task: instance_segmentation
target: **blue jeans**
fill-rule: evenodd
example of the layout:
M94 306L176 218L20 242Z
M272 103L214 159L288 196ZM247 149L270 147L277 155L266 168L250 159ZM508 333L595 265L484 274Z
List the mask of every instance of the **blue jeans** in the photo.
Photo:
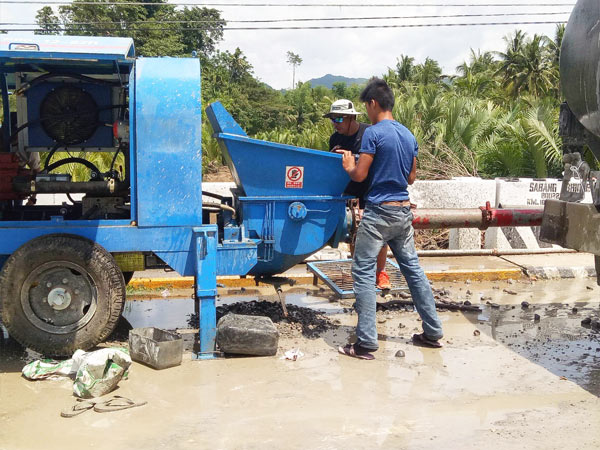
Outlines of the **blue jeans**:
M419 262L414 243L414 230L412 226L413 215L409 207L405 207L367 203L357 234L352 267L352 272L356 302L355 306L358 316L358 322L356 331L357 342L361 347L374 351L378 349L378 343L376 325L376 269L377 255L385 243L389 245L407 282L415 306L422 320L423 329L426 336L432 339L440 339L443 335L441 323L436 312L435 303L431 287Z

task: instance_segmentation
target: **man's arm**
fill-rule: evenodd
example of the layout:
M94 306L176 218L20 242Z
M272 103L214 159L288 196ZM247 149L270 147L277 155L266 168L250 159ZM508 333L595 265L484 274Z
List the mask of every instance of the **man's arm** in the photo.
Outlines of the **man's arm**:
M367 177L369 170L374 158L374 154L361 153L357 162L356 163L354 154L347 150L336 150L336 152L342 154L342 161L343 167L353 181L360 182L364 181Z
M416 178L416 168L417 164L416 157L413 157L413 160L411 172L409 173L408 180L407 180L409 185L411 185L415 182Z

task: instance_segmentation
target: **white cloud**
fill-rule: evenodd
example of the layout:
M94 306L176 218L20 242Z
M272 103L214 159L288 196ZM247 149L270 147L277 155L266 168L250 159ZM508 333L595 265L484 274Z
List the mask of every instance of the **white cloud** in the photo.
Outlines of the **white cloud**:
M304 81L330 73L352 77L368 77L385 73L388 67L393 67L401 54L410 55L420 63L427 57L437 60L441 65L445 73L454 73L454 68L468 57L471 48L484 50L504 50L503 36L518 28L530 33L542 33L554 36L555 25L492 26L409 28L375 29L226 31L220 49L233 50L239 46L254 67L255 75L274 88L290 88L292 81L292 69L286 62L286 51L294 51L304 60L296 70L296 79ZM381 17L417 15L568 11L570 7L503 7L497 8L475 7L367 7L363 8L351 7L332 8L319 6L298 8L292 7L222 7L222 16L228 20L252 20L290 18L360 17ZM568 15L550 16L455 18L368 21L364 20L337 22L298 22L292 25L355 25L362 24L504 22L535 20L565 20ZM18 5L0 3L0 16L3 22L34 22L37 9L42 8L42 4ZM290 24L286 22L278 24L251 23L241 24L231 23L227 26L269 26ZM349 0L349 2L368 4L382 4L384 0ZM279 0L283 3L304 3L316 0ZM469 0L473 4L490 3L490 0ZM266 2L264 0L239 0L248 3ZM328 2L341 3L337 0L324 0ZM539 4L548 0L535 0ZM503 0L494 0L494 4Z

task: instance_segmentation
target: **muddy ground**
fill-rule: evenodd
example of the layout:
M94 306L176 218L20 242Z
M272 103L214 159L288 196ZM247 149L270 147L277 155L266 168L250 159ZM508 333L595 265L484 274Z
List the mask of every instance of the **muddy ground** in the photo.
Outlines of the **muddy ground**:
M60 410L75 403L69 379L29 382L19 375L24 363L38 356L0 338L0 449L107 448L175 449L202 448L263 449L267 448L362 449L382 448L399 449L597 449L600 441L600 333L592 327L599 315L600 289L593 280L530 281L460 284L436 283L440 297L481 306L481 312L440 312L446 334L442 350L414 347L409 337L421 328L418 316L410 307L378 311L380 347L374 362L353 359L337 354L336 347L351 340L356 319L351 300L336 301L325 288L303 286L283 289L292 317L283 318L277 305L261 303L278 299L271 289L220 289L219 310L242 308L244 313L264 312L272 316L281 334L277 357L240 357L203 361L191 360L196 332L187 324L194 311L194 304L185 292L177 292L177 298L128 301L124 315L128 319L106 345L124 344L127 326L154 326L179 329L185 337L187 349L182 366L158 371L134 362L129 379L122 381L114 394L149 403L139 408L107 413L88 412L69 419L59 417ZM295 362L280 358L289 349L300 349L305 355ZM585 318L591 318L589 326L580 325Z

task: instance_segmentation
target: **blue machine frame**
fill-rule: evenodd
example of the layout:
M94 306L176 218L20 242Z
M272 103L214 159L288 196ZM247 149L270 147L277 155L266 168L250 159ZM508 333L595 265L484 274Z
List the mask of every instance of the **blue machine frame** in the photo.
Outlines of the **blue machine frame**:
M238 187L232 201L239 217L229 217L222 226L202 224L202 159L200 62L193 58L152 58L134 59L132 40L119 38L89 38L66 36L28 36L11 43L11 37L3 36L0 40L0 77L3 99L8 97L8 86L14 87L15 74L28 68L55 66L79 73L129 73L129 166L131 215L129 220L65 220L61 215L42 221L0 221L0 269L6 259L22 245L37 237L58 233L78 235L96 242L110 252L152 252L181 275L194 275L196 280L195 295L199 301L200 359L214 356L216 329L216 275L269 275L282 272L329 243L335 247L344 238L347 230L344 189L350 179L342 168L340 155L251 139L219 103L209 106L207 113ZM11 122L6 107L4 120Z
M217 225L202 225L202 193L201 189L202 167L200 64L197 58L155 58L133 59L133 44L130 39L86 38L88 53L64 53L64 48L73 49L72 37L53 37L35 36L35 51L20 51L31 39L20 38L17 46L4 40L0 47L0 71L3 80L8 80L25 65L34 64L47 57L56 59L61 68L84 71L98 65L98 59L112 67L130 67L129 103L131 180L131 220L64 220L59 216L47 221L0 221L0 264L23 244L39 236L57 233L78 235L96 242L110 252L153 252L181 275L196 276L196 295L200 302L200 354L211 355L215 341L215 303L217 274L246 274L256 263L257 241L245 239L219 244ZM107 46L113 49L113 53L101 53Z

